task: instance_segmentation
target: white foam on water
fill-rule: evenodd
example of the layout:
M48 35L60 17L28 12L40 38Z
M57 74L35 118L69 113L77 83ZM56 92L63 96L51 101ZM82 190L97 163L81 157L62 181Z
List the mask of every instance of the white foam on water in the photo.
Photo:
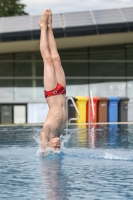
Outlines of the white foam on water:
M107 159L114 160L112 159L122 160L125 159L120 156L116 156L112 154L108 153L105 153L105 154L104 158Z
M65 146L62 153L66 156L76 157L83 158L89 158L98 159L115 160L132 161L133 161L133 152L131 150L127 150L123 149L124 150L116 149L95 149L79 148L65 148Z
M116 149L116 150L113 149L105 153L104 158L104 159L115 160L122 160L129 161L133 161L133 151L131 150L120 149Z
M44 157L50 156L53 155L51 156L58 155L60 154L60 150L54 150L49 147L47 147L45 151L43 150L39 147L39 148L36 153L37 156Z

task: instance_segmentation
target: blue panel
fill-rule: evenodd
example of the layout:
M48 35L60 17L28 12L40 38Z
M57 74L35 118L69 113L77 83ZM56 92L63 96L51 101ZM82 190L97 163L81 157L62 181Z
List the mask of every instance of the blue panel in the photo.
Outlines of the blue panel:
M119 101L121 99L119 97L110 96L106 98L109 98L109 100L114 100Z
M118 122L118 103L120 99L117 97L107 97L109 98L108 107L108 122Z

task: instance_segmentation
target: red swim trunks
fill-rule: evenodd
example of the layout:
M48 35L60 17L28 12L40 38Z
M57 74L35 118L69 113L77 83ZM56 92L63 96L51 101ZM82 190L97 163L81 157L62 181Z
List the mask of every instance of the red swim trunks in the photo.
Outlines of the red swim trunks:
M45 99L46 98L52 96L59 95L60 94L64 94L62 95L66 94L66 87L65 89L62 85L61 86L58 82L56 88L50 91L46 91L44 90Z

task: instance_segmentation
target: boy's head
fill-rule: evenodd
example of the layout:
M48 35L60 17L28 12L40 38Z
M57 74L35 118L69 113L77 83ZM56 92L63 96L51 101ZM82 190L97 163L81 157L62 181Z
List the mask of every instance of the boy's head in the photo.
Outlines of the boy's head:
M49 143L49 146L54 150L59 150L60 148L60 138L56 137L57 138L52 138Z

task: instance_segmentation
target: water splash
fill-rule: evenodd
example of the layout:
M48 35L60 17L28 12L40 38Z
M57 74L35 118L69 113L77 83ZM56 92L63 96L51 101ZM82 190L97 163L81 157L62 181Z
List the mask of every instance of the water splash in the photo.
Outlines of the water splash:
M133 152L131 150L127 150L123 149L124 150L116 149L118 150L114 149L93 149L79 148L81 149L77 148L69 148L71 149L64 148L63 154L66 156L74 157L85 158L101 159L112 160L118 160L129 161L133 161Z
M95 159L114 160L118 160L129 161L133 161L133 151L130 149L123 149L118 148L114 149L110 148L93 148L95 149L88 148L74 147L70 147L70 143L71 139L74 135L74 138L78 133L78 131L74 129L70 129L63 132L66 134L62 134L61 137L61 148L59 151L55 151L49 147L44 151L42 151L40 143L40 137L38 134L34 134L34 136L33 136L35 140L38 144L39 145L39 149L37 150L36 155L41 157L56 156L58 155L81 158L91 158Z
M52 156L56 156L62 153L64 148L65 148L64 146L67 142L68 144L68 142L70 138L70 134L66 134L65 136L61 135L61 149L59 150L53 150L52 148L48 147L47 147L45 151L41 149L41 145L40 136L38 134L34 134L33 139L34 137L34 140L38 143L39 147L36 153L37 156L43 157Z
M47 147L45 151L41 149L41 148L40 146L36 153L37 156L44 157L51 156L55 156L60 154L60 150L54 150L49 147Z

